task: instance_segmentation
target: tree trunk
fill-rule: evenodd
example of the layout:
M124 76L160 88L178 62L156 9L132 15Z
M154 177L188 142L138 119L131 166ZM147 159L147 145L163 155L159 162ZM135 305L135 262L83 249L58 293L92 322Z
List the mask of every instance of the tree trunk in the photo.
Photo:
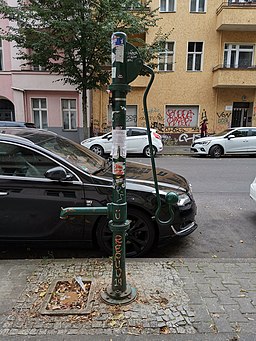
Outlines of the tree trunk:
M88 106L87 89L85 88L83 88L82 95L82 105L83 127L84 139L86 139L90 137L90 117L88 120L88 112L87 110Z

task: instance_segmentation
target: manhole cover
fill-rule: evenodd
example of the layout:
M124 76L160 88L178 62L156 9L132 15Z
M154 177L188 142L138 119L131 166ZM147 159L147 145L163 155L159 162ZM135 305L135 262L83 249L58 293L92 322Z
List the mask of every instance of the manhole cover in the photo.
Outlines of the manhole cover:
M83 279L80 277L76 277L72 279L58 279L51 283L46 294L41 311L41 314L54 315L81 314L88 314L91 312L92 294L92 289L93 281L90 279Z

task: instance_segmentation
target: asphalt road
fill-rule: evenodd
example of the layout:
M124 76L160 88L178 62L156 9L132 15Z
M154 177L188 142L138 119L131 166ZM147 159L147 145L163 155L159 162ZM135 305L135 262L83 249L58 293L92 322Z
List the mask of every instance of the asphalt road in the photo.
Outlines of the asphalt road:
M186 177L192 185L194 195L198 209L197 219L198 229L189 236L178 240L173 240L167 247L155 250L148 255L149 257L206 258L254 258L256 254L256 203L249 198L249 187L256 174L256 157L242 157L238 158L228 157L217 159L183 156L156 157L156 166L169 169ZM23 258L36 258L101 257L99 250L84 250L71 248L59 249L16 247L7 246L0 249L0 259ZM149 163L149 159L133 157L133 161Z
M198 208L197 221L198 225L198 229L189 236L177 242L176 240L170 245L156 254L156 256L169 257L194 257L203 258L207 257L238 258L256 257L256 251L255 245L256 241L256 203L251 200L249 196L249 187L256 175L256 158L251 157L247 158L243 157L238 158L228 157L217 159L195 157L174 156L170 157L158 157L156 160L156 166L169 169L186 177L192 185L193 192ZM144 163L149 161L143 159Z

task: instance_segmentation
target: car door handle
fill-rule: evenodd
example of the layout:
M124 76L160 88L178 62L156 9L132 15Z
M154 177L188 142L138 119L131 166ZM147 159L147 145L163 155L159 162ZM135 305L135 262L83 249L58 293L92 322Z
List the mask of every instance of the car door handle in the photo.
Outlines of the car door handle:
M0 196L4 196L8 195L8 192L0 192Z

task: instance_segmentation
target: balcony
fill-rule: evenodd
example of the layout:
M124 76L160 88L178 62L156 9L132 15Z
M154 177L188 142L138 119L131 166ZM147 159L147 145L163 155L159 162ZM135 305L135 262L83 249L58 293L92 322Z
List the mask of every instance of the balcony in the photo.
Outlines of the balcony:
M223 2L219 7L216 12L217 18L216 30L221 31L256 31L256 19L255 21L256 13L256 0L241 1L233 1Z
M256 88L256 65L246 68L227 68L223 65L219 65L213 68L213 87L216 88Z

